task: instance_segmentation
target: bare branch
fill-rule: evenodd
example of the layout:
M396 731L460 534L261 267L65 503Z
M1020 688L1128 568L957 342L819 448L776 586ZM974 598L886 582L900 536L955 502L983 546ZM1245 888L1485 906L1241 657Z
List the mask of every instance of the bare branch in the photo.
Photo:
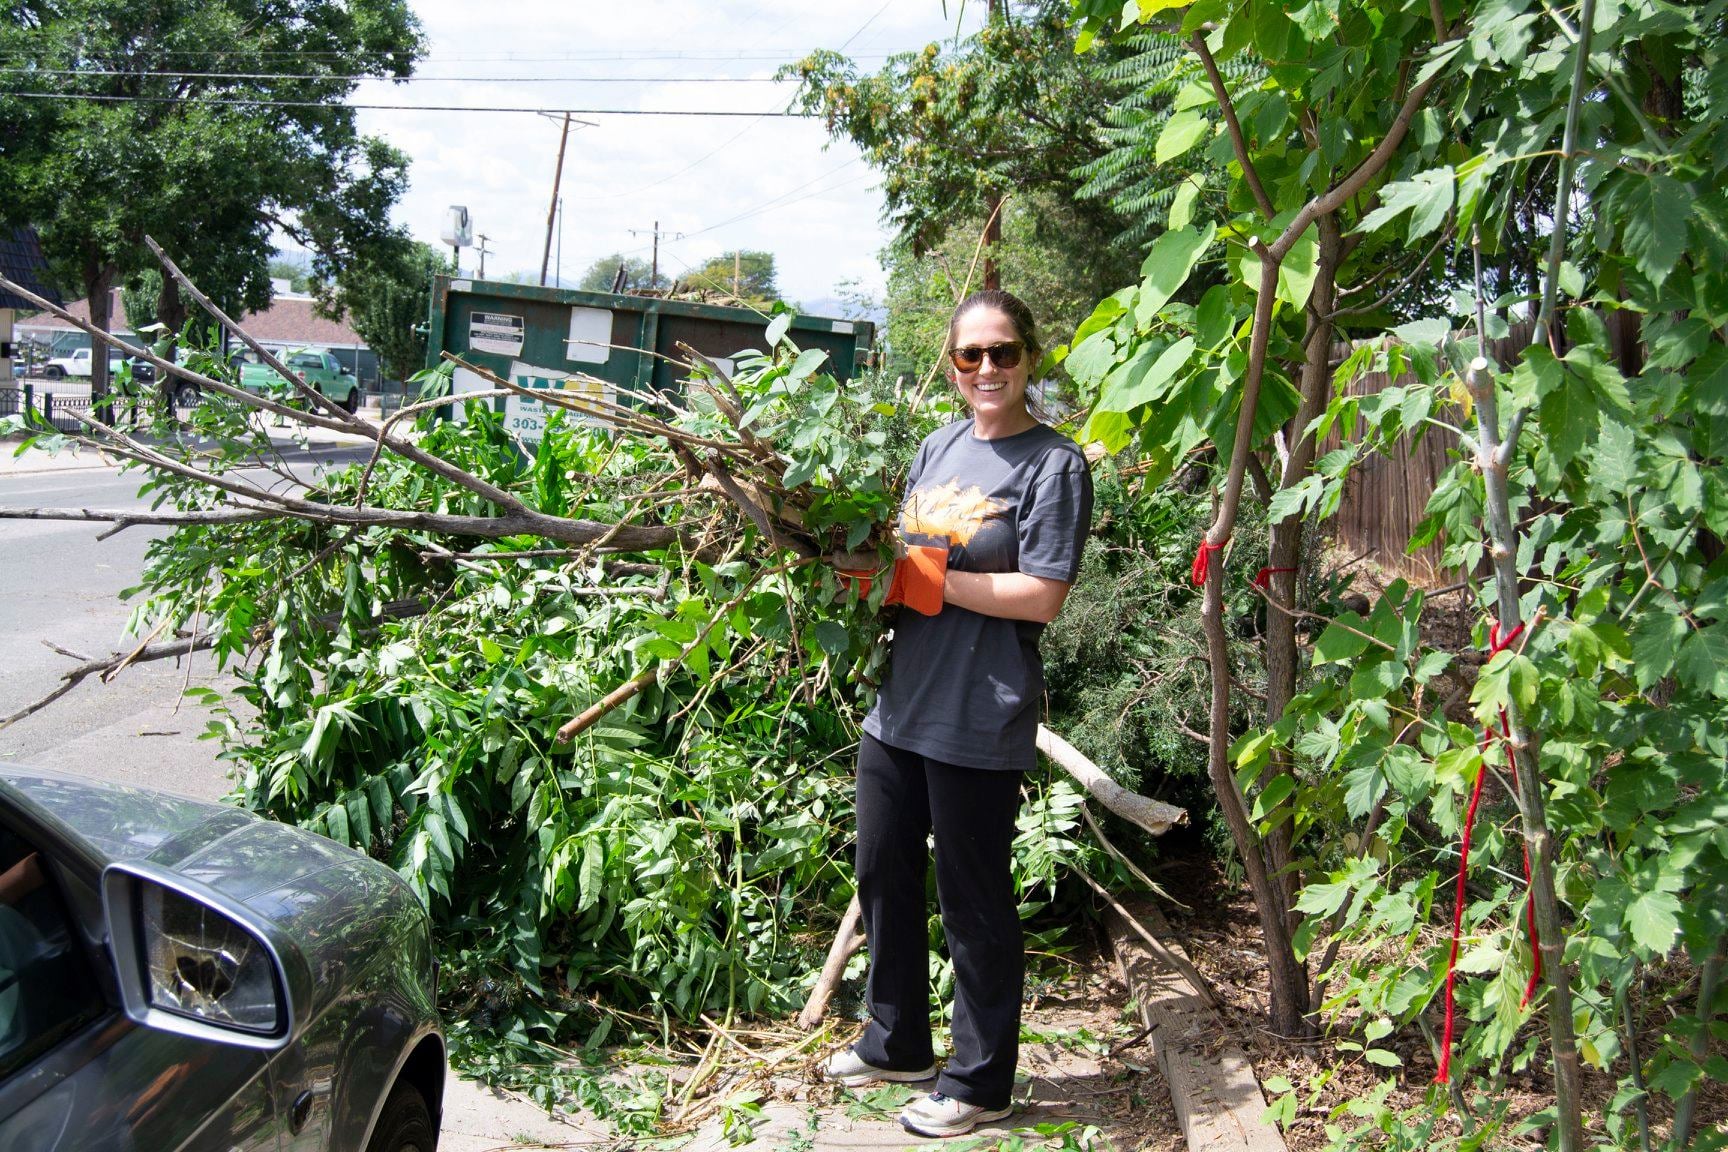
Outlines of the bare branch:
M1197 32L1191 38L1190 43L1199 57L1211 83L1215 97L1224 116L1236 156L1252 193L1264 216L1269 220L1277 215L1276 208L1260 179L1249 152L1247 140L1221 73L1202 35Z
M92 675L106 676L129 664L180 656L212 647L215 641L214 632L204 632L193 636L165 642L144 645L131 651L87 661L62 674L61 683L52 692L12 714L0 719L0 730L45 708Z

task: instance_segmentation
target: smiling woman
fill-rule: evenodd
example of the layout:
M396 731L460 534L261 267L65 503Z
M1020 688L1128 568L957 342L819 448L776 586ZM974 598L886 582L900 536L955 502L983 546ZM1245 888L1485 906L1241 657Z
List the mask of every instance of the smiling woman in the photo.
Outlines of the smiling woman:
M888 676L866 724L857 768L857 879L871 962L868 991L871 1022L855 1046L830 1058L826 1074L845 1085L936 1077L930 1028L925 887L929 833L935 832L937 885L955 978L951 1056L930 1094L902 1112L902 1126L923 1136L953 1136L1007 1115L1017 1059L1024 951L1010 866L1023 771L1032 767L1044 676L1037 645L1044 625L1057 615L1077 574L1091 515L1093 486L1079 446L1033 417L1025 396L1039 346L1027 305L1008 293L987 290L965 300L950 318L951 378L973 415L927 437L911 467L897 534L903 553L887 601L905 605L895 625Z

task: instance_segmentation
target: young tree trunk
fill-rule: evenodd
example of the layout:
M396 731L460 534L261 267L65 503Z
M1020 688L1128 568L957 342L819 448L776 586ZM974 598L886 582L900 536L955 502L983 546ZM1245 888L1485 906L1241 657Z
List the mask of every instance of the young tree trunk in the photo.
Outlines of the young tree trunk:
M1335 213L1319 216L1317 275L1307 309L1306 352L1300 385L1301 403L1292 424L1292 446L1279 486L1287 491L1309 475L1317 450L1316 439L1305 430L1325 410L1332 382L1331 349L1335 325L1331 315L1336 299L1336 274L1344 242ZM1266 693L1266 724L1275 725L1282 717L1295 692L1297 670L1296 619L1286 609L1293 607L1305 524L1301 517L1293 516L1271 527L1266 594L1269 600L1265 627ZM1267 837L1269 862L1287 901L1292 932L1300 918L1293 908L1301 880L1293 866L1291 821L1279 823ZM1288 756L1279 749L1268 770L1275 775L1290 772Z
M1564 961L1565 932L1555 885L1554 841L1545 816L1544 779L1539 762L1539 740L1514 702L1506 707L1517 794L1529 864L1532 899L1543 975L1552 991L1547 1009L1554 1066L1557 1122L1561 1152L1582 1150L1580 1057L1574 1031L1570 973ZM1507 476L1515 440L1502 449L1494 382L1486 359L1479 357L1471 366L1468 382L1478 416L1477 465L1484 479L1485 510L1497 600L1500 635L1509 637L1523 625L1518 593L1517 543L1510 505Z
M101 255L91 254L85 262L84 286L92 324L102 332L110 332L112 323L111 291L116 271L114 264ZM93 412L105 408L105 401L109 391L108 348L93 339L91 362L91 407ZM111 423L111 414L104 413L101 417L105 423Z

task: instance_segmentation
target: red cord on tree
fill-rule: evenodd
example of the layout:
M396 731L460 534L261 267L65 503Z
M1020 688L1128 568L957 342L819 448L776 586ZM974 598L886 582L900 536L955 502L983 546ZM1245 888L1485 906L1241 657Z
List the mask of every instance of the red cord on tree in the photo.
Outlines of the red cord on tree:
M1292 573L1298 570L1294 567L1279 567L1267 566L1259 569L1251 582L1252 587L1263 592L1268 589L1270 578L1275 573Z
M1447 967L1444 1000L1445 1012L1441 1054L1435 1083L1448 1083L1455 1030L1454 983L1465 901L1468 860L1475 817L1487 771L1485 762L1473 787L1463 826L1451 945ZM1527 844L1524 849L1524 867L1527 885L1526 917L1533 960L1533 969L1519 1008L1527 1006L1541 979L1541 962L1531 883L1531 870ZM1508 717L1503 708L1500 712L1501 731L1497 734L1489 727L1484 727L1481 747L1484 754L1497 738L1504 741L1514 786L1517 780L1516 758L1512 748ZM1522 622L1503 638L1498 620L1490 625L1490 659L1511 647L1523 632L1526 626Z
M1447 966L1444 1003L1445 1009L1441 1054L1436 1083L1448 1083L1455 1028L1455 1004L1453 991L1466 893L1466 876L1475 814L1479 803L1487 770L1485 764L1479 772L1470 797L1461 839L1460 864L1456 886L1454 920L1449 958Z
M1214 543L1203 539L1193 561L1191 569L1191 582L1196 586L1202 586L1206 583L1209 572L1211 554L1222 550L1225 546L1224 542Z

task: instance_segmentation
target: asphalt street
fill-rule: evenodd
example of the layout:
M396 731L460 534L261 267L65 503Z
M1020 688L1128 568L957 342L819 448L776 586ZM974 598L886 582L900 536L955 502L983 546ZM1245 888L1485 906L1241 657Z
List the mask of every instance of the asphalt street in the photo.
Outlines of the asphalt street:
M41 711L0 730L0 759L209 799L220 799L232 791L214 742L199 739L212 715L203 705L180 699L187 684L231 691L235 681L217 670L210 652L187 659L129 666L107 685L91 678ZM126 630L132 605L118 595L137 583L147 547L167 530L137 526L99 542L107 524L0 519L0 716L6 716L49 693L73 660L46 647L45 640L87 657L100 657L138 645ZM567 1118L550 1117L530 1102L449 1075L446 1085L441 1152L493 1152L497 1149L559 1147L599 1142L605 1128L584 1131ZM13 444L0 443L0 507L139 509L149 504L136 495L140 478L94 462L34 461L22 469L11 457ZM364 459L364 449L351 444L320 445L292 459L298 469Z
M139 639L127 633L129 614L141 598L123 602L120 593L138 582L149 542L166 533L162 528L132 527L106 540L97 540L107 524L0 519L0 653L0 716L9 715L56 688L61 673L77 662L47 646L49 642L88 658L102 657L137 646ZM92 677L41 711L0 730L0 759L155 787L206 798L225 796L229 788L212 742L197 739L212 716L206 708L180 698L185 685L205 685L225 692L233 682L217 671L212 653L197 653L190 658L129 666L106 684ZM137 495L140 478L111 467L88 466L0 475L0 507L147 508ZM346 446L308 459L352 460L358 450Z

